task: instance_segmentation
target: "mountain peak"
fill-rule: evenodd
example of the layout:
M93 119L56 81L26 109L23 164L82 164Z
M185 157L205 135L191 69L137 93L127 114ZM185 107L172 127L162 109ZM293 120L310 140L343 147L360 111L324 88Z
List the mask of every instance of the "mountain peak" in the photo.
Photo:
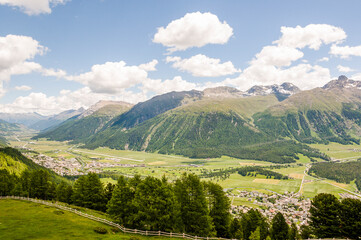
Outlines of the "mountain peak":
M278 86L277 84L265 86L256 85L252 87L247 91L245 95L250 96L257 96L261 95L263 96L273 94L281 101L296 93L300 92L299 88L293 84L288 82L286 82Z
M345 76L345 75L341 75L338 77L338 81L345 81L349 79Z
M79 116L78 119L80 119L88 116L93 114L101 109L105 108L107 106L112 106L110 105L116 106L130 108L134 105L126 102L120 101L102 100L100 100L95 104L90 107ZM115 112L117 112L116 110Z
M343 75L340 75L337 80L333 80L329 82L325 85L322 88L326 90L333 89L343 89L347 88L352 89L352 88L357 89L361 89L361 81L357 81L350 79Z

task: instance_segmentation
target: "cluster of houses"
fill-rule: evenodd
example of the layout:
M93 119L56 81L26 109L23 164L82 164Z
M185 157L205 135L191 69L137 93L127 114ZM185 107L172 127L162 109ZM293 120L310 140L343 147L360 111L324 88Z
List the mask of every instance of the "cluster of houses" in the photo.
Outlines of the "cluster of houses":
M67 175L69 176L80 175L84 174L82 170L81 171L82 166L79 161L75 158L66 159L62 157L55 158L45 155L41 154L35 155L26 154L26 156L36 163L49 169L62 176Z
M32 155L27 153L26 156L36 163L52 170L56 173L62 176L66 175L71 176L78 175L82 175L91 172L99 173L103 172L103 168L126 167L145 167L145 164L125 164L110 162L105 162L97 161L93 160L84 162L85 161L80 161L75 158L70 158L70 159L60 156L56 158L51 157L43 154Z
M286 192L283 194L274 193L270 195L262 193L255 191L239 191L235 194L233 193L229 193L229 197L234 198L240 198L247 199L249 202L260 206L259 210L264 216L270 220L279 212L283 214L288 224L294 223L298 223L299 227L301 225L307 224L309 217L309 210L311 206L311 202L309 198L304 198L299 194L290 193ZM252 208L246 206L240 205L241 206L232 205L232 210L234 214L245 213Z

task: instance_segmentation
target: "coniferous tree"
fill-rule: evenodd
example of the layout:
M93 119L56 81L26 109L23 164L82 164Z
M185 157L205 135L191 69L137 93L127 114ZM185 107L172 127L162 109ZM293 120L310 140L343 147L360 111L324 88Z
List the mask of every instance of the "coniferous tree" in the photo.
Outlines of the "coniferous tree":
M311 230L309 226L307 225L302 225L300 228L300 235L301 239L307 239L311 237Z
M104 195L104 192L103 185L100 180L98 175L94 173L89 173L86 178L84 192L83 206L89 208L97 210L104 211L106 210L106 199Z
M255 231L253 232L252 233L249 238L251 240L261 240L260 227L257 227Z
M133 202L135 191L133 191L129 185L128 181L123 177L125 176L120 176L118 180L117 184L112 194L112 198L107 205L107 213L118 223L127 227L133 227L133 223L134 221L133 216L137 211L137 210Z
M231 221L231 217L230 210L231 207L229 199L226 195L221 186L217 184L213 183L209 181L209 182L205 183L205 188L207 193L209 209L210 211L210 216L212 217L214 226L217 233L217 236L222 237L229 237L229 229Z
M86 181L86 176L82 175L84 176L81 176L75 181L73 189L72 201L75 205L79 206L83 206L84 205L83 200L84 202L84 196L85 186L87 179Z
M249 239L251 235L257 228L258 226L260 229L260 237L262 240L266 239L267 235L269 234L268 231L268 224L266 220L258 210L254 209L251 209L246 213L242 215L241 222L243 233L243 238L247 240Z
M0 196L6 196L10 195L12 190L15 186L16 176L12 174L11 174L5 169L0 169Z
M111 199L112 195L113 190L114 192L115 185L111 183L109 183L105 186L104 190L104 194L107 201L107 202Z
M293 221L289 230L289 240L295 240L300 239L300 238L296 224Z
M61 202L70 203L71 203L72 189L72 187L63 181L57 185L56 192L56 199Z
M179 207L175 198L173 190L168 186L167 182L163 182L156 178L148 176L137 186L135 194L134 203L138 211L135 215L136 221L138 222L148 230L177 231L180 224L180 216Z
M289 227L285 220L285 219L282 213L278 212L274 217L272 220L271 229L270 234L271 232L271 239L274 240L283 240L288 239Z
M233 218L230 225L230 231L229 229L231 239L243 239L243 233L242 229L241 220L237 218Z
M24 170L26 171L23 171L20 177L20 182L22 186L23 196L30 197L30 176L31 174L29 170Z
M41 169L40 170L36 170L30 173L30 197L35 198L37 198L47 200L49 199L50 180L50 175L48 171Z
M361 200L357 199L346 198L341 201L341 208L340 212L341 224L341 233L342 237L345 237L353 239L357 239L361 237Z
M315 235L320 238L326 238L330 237L332 238L340 236L340 228L341 224L340 219L340 202L335 196L331 194L321 193L316 196L313 200L311 204L310 213L311 214L310 219L310 225Z
M212 236L216 235L212 221L212 219L209 215L209 211L207 201L204 190L203 185L200 181L199 177L193 174L186 175L186 172L181 178L176 181L175 186L175 192L177 199L180 204L181 214L182 221L184 225L184 230L188 233L194 234L198 236Z

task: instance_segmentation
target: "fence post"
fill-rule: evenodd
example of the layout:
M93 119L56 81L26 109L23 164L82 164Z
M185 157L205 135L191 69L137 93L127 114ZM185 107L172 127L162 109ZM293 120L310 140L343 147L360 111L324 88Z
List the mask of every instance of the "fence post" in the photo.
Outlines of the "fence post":
M183 232L183 237L184 239L184 235L185 235Z
M148 235L148 231L146 229L146 237Z
M160 236L160 231L158 231L158 235Z
M170 237L172 237L172 232L170 232Z

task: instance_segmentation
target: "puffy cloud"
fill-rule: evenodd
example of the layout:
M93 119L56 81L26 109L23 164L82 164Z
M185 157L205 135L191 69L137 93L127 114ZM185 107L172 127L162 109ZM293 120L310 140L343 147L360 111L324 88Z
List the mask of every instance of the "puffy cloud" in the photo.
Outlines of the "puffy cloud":
M225 80L225 83L237 86L244 90L254 85L259 84L267 85L272 84L280 84L284 82L290 82L304 89L309 89L321 86L329 81L331 77L329 69L316 65L309 64L302 58L304 54L299 49L307 47L311 49L318 50L322 44L338 43L342 41L347 37L345 32L340 28L334 26L323 24L311 24L304 27L298 26L294 28L290 27L281 27L282 35L280 39L272 42L277 45L266 46L260 51L250 63L249 67L243 70L239 77L231 79L229 78ZM295 61L301 59L303 63L296 65L292 65ZM328 61L327 56L317 61Z
M38 71L42 73L42 75L47 76L51 76L59 78L63 78L67 76L67 74L64 70L58 69L56 70L52 68L48 69L42 67L42 68Z
M172 57L168 56L166 60L168 63L173 62L172 67L191 73L193 76L202 77L215 77L228 75L233 74L241 71L234 67L233 63L229 61L220 64L220 59L210 58L202 54L198 54L188 59L182 59L179 57Z
M351 56L361 56L361 45L353 47L347 46L338 46L334 44L335 45L332 45L329 53L336 56L339 56L344 59L348 58Z
M85 87L75 91L61 90L59 96L48 96L43 93L31 93L27 96L22 96L15 99L13 103L9 104L0 104L0 108L2 109L2 112L20 113L31 112L37 112L44 115L50 115L62 112L63 111L71 109L77 109L81 107L87 108L94 104L100 100L113 100L124 101L132 103L137 103L137 102L146 100L147 96L143 92L137 93L129 91L124 91L118 95L100 94L92 92L88 87Z
M124 61L116 62L108 62L101 64L93 65L90 72L88 72L75 76L67 76L66 78L69 80L77 81L89 87L93 92L98 93L104 93L113 94L121 92L126 89L146 81L148 79L148 75L147 70L151 71L155 70L156 60L154 60L149 63L138 66L127 66Z
M304 56L303 52L300 51L294 48L281 46L267 46L262 49L260 53L256 54L256 59L252 60L251 64L261 64L279 66L277 67L286 66L290 66L292 62L297 60L303 57Z
M159 79L154 80L152 79L147 79L149 80L143 82L143 84L142 89L146 92L150 91L155 93L157 94L161 94L173 91L186 91L194 89L198 88L196 87L198 86L194 83L188 82L184 80L179 76L177 76L172 79L168 79L163 81Z
M26 85L22 85L20 86L16 86L15 89L19 91L28 91L32 89L32 87Z
M5 71L25 62L26 61L32 59L37 55L42 55L46 50L46 48L40 45L39 42L30 37L26 36L8 35L4 37L0 37L0 72Z
M345 72L346 73L355 71L356 70L349 68L351 67L341 66L343 65L338 65L337 68L339 72Z
M59 4L65 4L65 3L70 0L0 0L0 5L6 5L19 8L21 11L29 15L36 15L44 13L48 14L51 13L51 7L53 7Z
M6 93L6 91L3 86L3 81L9 81L12 75L27 74L33 71L38 71L42 68L40 64L28 60L33 59L37 55L41 55L45 53L47 49L39 44L39 42L30 37L26 36L8 35L4 37L0 37L0 98Z
M321 62L328 62L329 60L329 58L328 57L324 57L316 61Z
M305 27L298 26L294 27L284 27L286 26L281 27L282 37L278 40L273 42L280 45L295 48L301 48L308 47L311 49L318 50L322 44L338 43L344 40L347 36L343 29L335 26L324 24L310 24Z
M155 71L157 70L155 66L159 63L158 62L156 59L152 60L151 62L144 64L139 65L139 68L144 70L147 71Z
M155 35L154 34L153 42L160 43L168 48L169 53L170 52L185 50L192 47L201 47L210 44L225 44L233 34L233 30L225 21L221 22L216 15L208 12L206 13L195 12L193 13L188 13L183 17L170 22L166 27L160 27Z
M313 66L309 64L301 64L288 68L284 69L276 67L272 65L259 65L252 65L246 69L241 73L239 77L232 79L226 79L224 83L236 86L243 90L245 90L255 85L262 85L281 84L285 82L290 82L303 89L309 89L323 85L330 80L330 70L317 65Z

